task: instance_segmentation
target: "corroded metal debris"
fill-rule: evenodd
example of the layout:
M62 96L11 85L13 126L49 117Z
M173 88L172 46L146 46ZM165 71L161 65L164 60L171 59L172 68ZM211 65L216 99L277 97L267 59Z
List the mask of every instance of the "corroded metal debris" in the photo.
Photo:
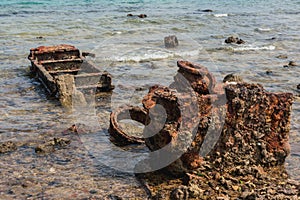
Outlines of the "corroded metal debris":
M144 130L145 143L151 151L156 151L170 144L172 148L169 153L180 153L181 157L167 168L174 174L201 167L206 159L212 163L221 159L223 165L242 164L246 165L257 164L266 167L283 165L286 157L289 155L290 149L288 141L289 137L291 107L293 102L293 95L289 93L270 93L265 91L261 85L239 82L228 82L217 84L212 74L203 66L186 61L178 61L179 71L170 87L156 85L150 88L148 93L142 101L144 109L135 107L136 111L133 119L149 125ZM143 142L142 138L133 140L122 130L118 128L118 116L122 109L111 113L111 123L110 130L111 136L126 143ZM153 109L158 105L163 106L167 115L162 128L157 131L151 120L156 118ZM159 111L156 117L160 115Z
M145 138L132 135L130 135L123 130L122 129L118 122L125 119L134 120L141 123L145 125L147 122L147 114L145 110L145 109L139 107L131 106L124 106L119 108L115 111L111 113L110 117L110 121L109 132L112 137L111 139L117 144L120 145L135 144L144 143L144 139Z
M106 72L102 72L92 64L86 61L84 56L81 55L79 49L70 45L62 44L55 46L42 46L30 49L30 53L28 58L31 62L31 72L36 75L36 76L45 87L51 95L58 97L64 106L70 106L72 103L72 96L73 92L80 100L79 102L85 102L79 93L81 91L92 90L97 93L104 92L108 92L114 89L112 82L112 78L110 74Z

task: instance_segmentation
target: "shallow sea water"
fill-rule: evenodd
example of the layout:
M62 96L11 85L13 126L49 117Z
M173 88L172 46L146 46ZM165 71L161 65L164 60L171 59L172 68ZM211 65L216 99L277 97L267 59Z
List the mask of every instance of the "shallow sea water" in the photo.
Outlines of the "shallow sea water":
M295 96L291 120L290 142L292 147L292 152L286 163L288 171L292 178L300 180L300 146L299 123L300 105L298 85L300 72L300 66L283 68L291 60L300 64L299 56L300 36L300 2L293 0L283 4L278 0L257 1L253 0L248 1L240 0L227 2L219 1L155 1L106 1L102 0L52 1L41 0L37 1L14 0L0 2L0 141L14 140L20 142L41 142L58 135L73 124L78 122L95 126L97 133L83 136L73 140L70 147L59 150L50 155L40 156L35 154L33 145L26 145L12 153L1 155L1 164L0 195L6 198L61 198L83 198L89 196L106 197L113 194L129 198L137 197L142 199L146 196L132 174L115 171L110 165L122 167L124 163L112 163L124 154L114 154L112 160L103 153L119 149L108 144L107 131L110 111L124 104L141 105L141 99L147 93L149 86L155 84L170 85L177 72L176 61L180 59L186 59L206 66L220 82L227 73L239 73L245 81L262 84L266 90L273 92L292 92ZM53 45L62 43L74 45L83 51L88 51L96 54L96 58L88 58L91 62L112 74L115 89L110 97L99 98L97 108L91 107L91 118L85 115L86 111L77 110L73 112L65 111L56 100L48 96L40 83L28 75L29 62L27 58L30 48L42 45ZM163 38L174 33L180 41L177 49L164 49ZM247 42L243 45L229 45L224 43L225 39L231 35L238 36ZM148 18L127 17L128 13L137 14L146 13ZM138 147L136 157L146 149ZM212 9L214 12L202 12L203 9ZM287 55L286 59L276 58L280 55ZM267 69L273 72L266 74Z

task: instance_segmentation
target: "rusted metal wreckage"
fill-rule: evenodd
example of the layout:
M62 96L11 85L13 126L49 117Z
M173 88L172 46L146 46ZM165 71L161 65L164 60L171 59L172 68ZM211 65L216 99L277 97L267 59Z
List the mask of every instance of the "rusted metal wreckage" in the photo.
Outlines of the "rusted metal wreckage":
M291 107L293 102L293 95L289 93L272 93L265 91L261 85L237 82L216 83L213 75L203 66L186 61L177 61L179 69L173 83L168 87L157 85L150 88L148 93L142 100L143 107L132 107L128 106L122 107L111 113L109 130L114 142L120 145L143 143L152 151L156 151L170 144L172 148L168 149L170 156L174 150L182 156L170 165L167 169L175 174L201 166L204 155L212 161L220 159L225 163L236 164L259 164L266 167L271 166L282 165L289 154L290 148L288 140L289 136ZM142 137L138 137L130 135L118 125L118 121L123 119L132 119L145 125ZM161 129L157 130L155 119L155 107L159 105L164 107L166 114L166 118ZM158 111L156 115L162 115Z
M64 106L71 106L73 98L77 96L79 101L85 102L84 96L79 92L85 90L94 90L95 93L108 92L114 89L112 82L112 78L110 74L106 72L102 72L84 58L88 53L80 53L79 49L70 45L62 44L55 46L42 46L30 49L30 53L28 58L31 62L30 70L40 81L51 95L56 96Z

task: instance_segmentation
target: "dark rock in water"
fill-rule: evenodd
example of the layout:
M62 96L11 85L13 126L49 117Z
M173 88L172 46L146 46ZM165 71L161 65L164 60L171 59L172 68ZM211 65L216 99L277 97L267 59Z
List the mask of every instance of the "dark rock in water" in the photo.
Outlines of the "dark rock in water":
M0 153L6 153L11 152L17 150L17 146L14 142L10 141L8 141L0 143Z
M242 40L243 39L238 39L237 44L244 44L246 42Z
M289 61L288 65L285 65L282 67L287 68L297 66L298 66L296 62L294 61Z
M231 36L229 37L225 40L225 43L237 43L238 38Z
M43 39L43 36L37 36L36 39Z
M137 16L140 18L146 18L148 16L145 14L141 14Z
M148 16L146 14L142 14L136 15L130 13L126 15L128 16L126 17L136 17L141 18L145 18Z
M276 58L283 59L287 59L289 57L286 55L281 54L281 55L276 56Z
M236 37L231 36L229 37L225 40L225 43L232 44L232 43L237 44L243 44L246 42L241 39Z
M238 75L232 73L227 75L226 75L223 80L223 83L230 82L243 82L243 79Z
M267 70L266 73L268 75L272 75L273 73L273 71L269 70Z
M48 142L40 145L39 145L35 148L35 152L38 153L49 153L54 152L55 148L54 147L54 141L53 143Z
M97 56L93 53L87 52L82 52L82 56L86 57L89 56L94 58L95 57Z
M54 141L55 146L59 147L63 147L68 146L71 142L69 139L65 138L55 138L53 139Z
M213 12L213 10L209 9L205 9L200 11L204 12Z
M298 88L300 91L300 84L298 84L297 86L297 90Z
M66 138L53 138L53 140L48 141L43 144L39 145L35 148L35 152L38 153L50 153L55 151L55 148L62 148L70 144L71 142L72 141Z
M295 61L291 61L287 64L290 66L297 66L297 63Z
M177 37L175 35L171 35L164 38L164 43L166 48L174 48L178 46L179 45Z

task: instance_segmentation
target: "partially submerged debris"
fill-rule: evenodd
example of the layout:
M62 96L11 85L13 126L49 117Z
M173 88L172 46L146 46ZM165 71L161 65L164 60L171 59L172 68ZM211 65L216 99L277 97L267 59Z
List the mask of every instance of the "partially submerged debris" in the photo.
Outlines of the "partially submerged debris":
M157 85L151 87L142 102L144 108L136 108L144 111L140 113L136 112L139 116L134 116L135 120L139 119L145 126L143 133L145 144L152 152L156 152L157 163L162 159L175 159L172 163L164 168L173 176L185 177L171 187L173 179L166 182L160 182L154 179L161 179L162 173L156 172L147 173L142 176L149 183L150 197L156 199L205 199L210 196L222 198L270 198L269 194L290 199L296 199L299 194L299 182L293 183L289 180L284 168L285 159L290 154L289 137L291 108L294 96L290 93L273 93L265 91L261 85L245 83L238 77L232 74L226 76L223 83L217 84L212 74L203 66L186 61L178 61L178 74L174 77L174 81L169 87ZM125 141L129 139L111 134L111 136ZM162 114L161 110L166 110L164 119L159 119ZM156 188L166 188L162 192ZM150 121L159 118L157 122ZM111 117L117 114L112 112ZM114 120L118 124L118 119Z
M111 113L110 117L110 121L109 132L111 136L113 141L119 145L135 144L139 144L144 143L144 138L132 135L130 135L124 130L122 128L119 124L119 121L126 119L130 119L136 121L137 121L145 125L147 121L147 115L146 111L142 108L133 106L124 106L119 108L115 111Z
M283 165L285 158L289 155L290 149L288 141L288 136L290 124L290 116L293 99L293 95L289 93L283 93L279 94L266 92L260 84L250 84L241 82L238 79L236 84L222 84L225 91L219 90L215 90L216 83L214 78L205 67L186 61L178 61L179 73L175 77L175 82L168 87L156 85L150 88L148 95L145 96L142 102L146 112L140 108L135 108L138 112L131 113L126 117L139 121L144 124L150 124L145 121L150 119L149 112L158 105L162 106L166 113L166 117L163 128L154 133L155 127L145 127L144 132L145 142L151 151L155 151L164 147L170 143L172 147L169 153L176 152L182 155L175 163L170 169L177 169L184 171L191 169L195 169L201 166L203 159L200 155L200 151L209 154L211 163L220 158L228 160L228 165L236 163L239 164L245 162L253 164L260 164L263 166L272 166ZM122 139L127 142L131 140L125 133L117 129L118 115L122 110L121 108L111 114L111 119L110 134L118 140ZM195 127L190 130L184 127ZM184 84L190 84L190 89ZM192 132L197 126L196 133ZM213 132L208 128L213 127ZM133 108L126 108L130 111ZM161 115L158 111L157 116ZM232 74L231 78L235 78Z
M85 60L85 57L81 55L79 50L73 46L62 44L55 46L42 46L30 49L30 53L28 58L31 62L31 71L42 83L51 95L58 97L58 98L64 106L68 107L72 106L73 96L77 103L84 103L84 94L86 91L90 91L98 93L104 92L108 92L114 89L112 83L112 79L110 74L106 72L102 72L93 65Z

